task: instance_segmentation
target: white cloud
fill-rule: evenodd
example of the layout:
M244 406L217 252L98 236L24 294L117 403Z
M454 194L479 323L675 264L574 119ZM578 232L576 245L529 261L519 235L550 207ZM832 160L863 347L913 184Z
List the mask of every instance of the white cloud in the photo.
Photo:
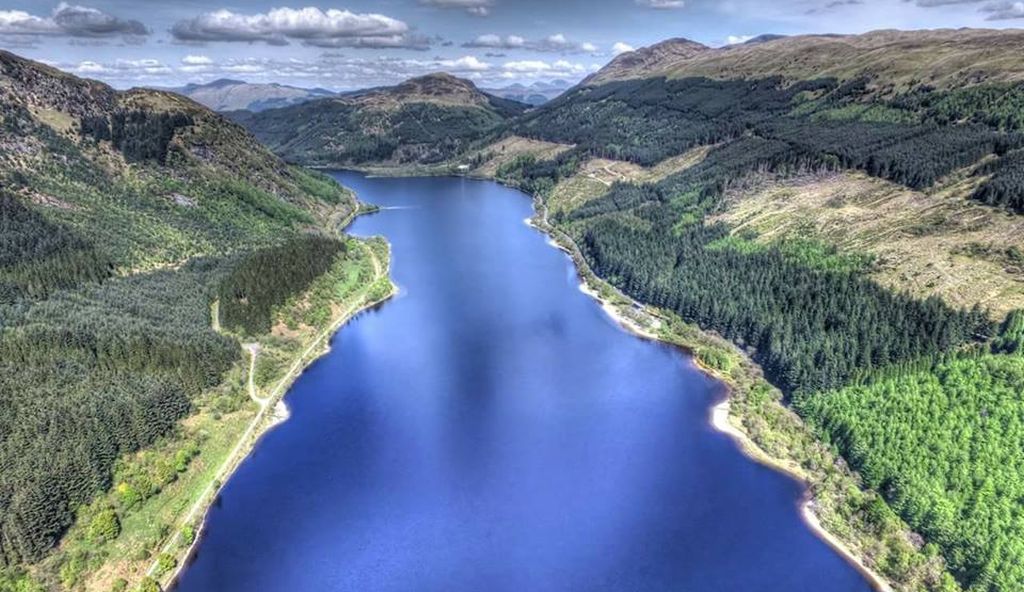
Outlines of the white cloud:
M204 55L188 55L181 59L182 64L194 66L198 66L211 65L214 63L212 59Z
M672 9L679 9L685 7L685 0L635 0L637 5L653 9L667 10Z
M80 75L101 79L118 86L145 85L173 86L187 82L206 82L225 77L239 78L252 82L284 82L300 86L319 86L338 89L354 89L396 84L409 78L442 71L473 80L481 86L502 85L512 81L526 82L561 79L576 81L598 68L597 64L583 64L570 59L492 62L471 54L449 57L416 58L391 56L362 57L329 52L309 59L261 57L215 59L198 53L179 56L172 67L153 59L121 60L112 62L90 61L56 64L56 66Z
M456 72L469 71L476 72L489 70L491 65L478 59L474 56L465 56L454 60L443 60L438 62L441 66Z
M726 40L726 44L729 45L741 44L746 42L753 38L753 36L747 35L729 35Z
M509 79L518 77L523 78L579 78L587 73L597 69L596 65L587 66L566 60L559 60L552 62L541 60L521 60L506 62L501 66L503 78Z
M459 9L464 10L471 15L484 17L490 15L490 9L494 4L494 0L420 0L420 4L445 9Z
M381 14L369 13L363 14L337 9L322 10L315 7L296 8L273 8L266 13L242 14L223 9L178 22L172 27L171 32L175 39L185 42L262 42L274 45L286 45L292 40L298 40L308 45L327 47L389 47L424 48L430 40L409 34L410 27L402 21Z
M180 60L182 65L178 68L182 72L190 74L195 74L207 72L212 70L215 64L214 60L204 55L187 55Z
M579 42L571 40L561 33L557 33L542 39L534 40L528 40L522 36L514 35L501 36L494 34L483 34L468 42L462 44L464 48L479 48L513 50L521 49L539 52L562 53L594 53L598 51L597 45L587 42Z
M514 49L519 49L525 47L526 41L524 38L516 35L509 35L504 37L494 34L484 34L477 37L472 41L464 43L462 47L473 48Z
M81 61L64 69L75 73L85 75L104 75L108 78L141 80L153 77L160 77L173 73L173 69L156 59L119 59L112 62L101 63L89 60Z
M612 47L612 51L614 55L618 55L622 53L630 52L636 49L632 46L623 42L616 42Z
M82 61L73 70L79 73L87 74L90 73L100 73L108 70L101 64L91 61Z

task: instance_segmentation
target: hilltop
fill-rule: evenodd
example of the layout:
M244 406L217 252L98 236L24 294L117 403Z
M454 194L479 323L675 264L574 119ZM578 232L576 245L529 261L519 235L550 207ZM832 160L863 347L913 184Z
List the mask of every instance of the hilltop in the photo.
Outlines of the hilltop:
M646 77L662 74L674 64L687 62L713 50L707 46L684 38L674 38L656 44L620 54L600 70L584 80L583 84L596 85L613 80Z
M494 96L481 91L470 81L441 73L411 79L397 85L339 97L307 102L300 105L257 113L235 112L228 116L246 127L283 158L293 162L329 166L373 164L439 163L462 151L468 143L483 137L527 109L526 105Z

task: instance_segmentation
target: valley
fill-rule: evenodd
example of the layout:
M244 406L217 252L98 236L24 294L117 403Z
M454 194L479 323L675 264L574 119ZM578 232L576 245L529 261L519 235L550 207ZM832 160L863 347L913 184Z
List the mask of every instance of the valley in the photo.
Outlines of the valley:
M1006 592L1024 588L1024 500L1019 452L1024 439L1024 61L1024 32L1018 29L940 29L839 35L762 36L714 48L682 37L619 52L577 83L498 86L444 73L418 73L399 83L346 92L230 80L171 87L209 106L167 90L117 90L0 49L0 592L181 590L383 588L400 582L453 589L630 588L767 589L769 580L796 589ZM463 44L568 51L565 37L540 41L486 37ZM575 294L577 277L620 325L659 344L624 337ZM565 265L517 223L526 216L573 260ZM402 297L335 336L341 325L399 293L391 273L402 283ZM281 512L249 521L263 496L274 499ZM623 477L612 486L603 477L601 459ZM706 541L678 525L701 524ZM763 491L763 509L748 498Z
M1019 308L1018 156L1024 142L1017 116L1021 69L1011 56L1024 40L1018 31L934 31L781 38L714 50L682 39L627 53L562 96L486 134L445 163L421 163L389 169L391 163L368 161L359 165L379 173L428 172L492 177L536 196L550 210L552 225L574 241L594 272L631 297L727 338L759 366L784 402L804 419L797 431L838 451L856 472L838 491L835 514L859 524L823 521L846 540L892 540L901 551L860 549L865 559L898 589L1008 590L1016 585L1018 510L1012 504L993 519L976 499L983 487L994 487L1000 500L1019 497L1007 480L995 485L959 477L1020 444L1019 431L1003 423L972 424L966 442L928 442L933 433L913 415L936 399L909 399L924 377L969 367L970 376L929 387L928 396L956 396L951 413L958 417L987 394L1013 388L1016 348L997 345L1013 339L1011 314ZM889 413L899 423L900 443L869 433L872 385L887 383L892 405L906 405L906 416ZM778 413L736 405L730 412L749 434ZM915 445L934 451L942 467L923 480L912 460ZM971 532L941 526L946 520L986 525L985 543L975 543ZM920 576L936 560L945 561L950 575ZM784 450L777 435L753 439L767 449ZM869 471L864 498L852 493L862 470ZM923 60L931 55L950 55L932 67ZM872 492L880 493L887 505L870 503Z

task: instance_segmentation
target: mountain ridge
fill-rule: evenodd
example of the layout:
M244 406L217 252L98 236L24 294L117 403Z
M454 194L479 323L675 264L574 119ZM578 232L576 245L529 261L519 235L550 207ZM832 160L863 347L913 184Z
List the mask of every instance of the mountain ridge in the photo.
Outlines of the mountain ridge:
M1024 32L1019 29L974 29L965 28L910 31L886 29L855 35L816 34L779 37L757 42L711 48L683 39L670 40L623 54L584 81L591 86L611 81L662 75L671 78L698 76L717 78L779 75L791 79L826 76L848 79L867 74L885 78L887 82L906 85L917 77L939 87L953 87L979 77L989 81L1014 81L1024 79L1024 66L1012 57L1024 51Z
M222 78L206 83L190 83L180 87L160 88L155 90L165 90L188 97L216 111L250 110L257 111L291 105L314 99L333 96L338 93L320 88L305 88L276 83L253 83L227 78Z
M434 73L412 78L393 86L376 88L257 113L234 112L227 115L247 128L261 140L289 161L321 166L358 165L366 162L400 164L414 162L441 162L464 150L467 145L499 127L508 120L526 111L527 105L496 97L481 90L471 81L445 73Z

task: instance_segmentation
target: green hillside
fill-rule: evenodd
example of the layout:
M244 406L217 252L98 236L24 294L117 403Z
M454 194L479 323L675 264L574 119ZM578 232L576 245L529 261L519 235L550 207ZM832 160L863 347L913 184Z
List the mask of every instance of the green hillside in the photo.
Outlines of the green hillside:
M367 165L438 164L465 150L469 144L500 127L510 118L522 113L528 106L481 92L471 82L443 74L435 74L409 80L397 86L374 90L352 96L324 99L289 107L258 112L232 112L229 116L252 131L259 139L288 161L322 166Z
M355 213L357 204L352 194L326 177L288 165L265 149L245 130L193 102L169 93L138 90L121 92L0 51L0 517L0 568L43 563L34 573L51 588L72 587L85 569L96 569L105 559L96 554L51 555L53 549L91 501L110 489L131 453L156 446L174 447L181 419L195 413L197 397L219 386L242 356L238 339L214 330L210 308L219 295L227 312L245 308L243 328L259 334L272 322L271 314L337 262L358 257L338 236L337 225ZM175 464L163 462L114 507L101 509L92 542L97 545L117 536L126 511L170 485L205 448L196 439L182 449ZM237 270L249 264L263 252L259 281L239 279ZM243 403L213 398L203 404L227 414ZM0 590L15 585L11 574L1 573Z
M566 95L512 122L508 132L526 140L567 146L551 160L538 160L528 149L498 169L498 177L546 197L555 225L573 238L594 270L626 293L721 334L746 349L771 380L864 477L927 542L940 551L960 585L969 590L1015 590L1024 585L1024 548L1015 543L1024 525L1013 466L1024 439L1009 420L1022 414L1013 397L1015 355L978 353L998 332L996 326L1020 292L1020 268L1011 261L1022 245L1016 229L1024 185L1021 66L1015 57L1024 40L1021 32L946 31L780 39L743 47L714 50L678 41L622 57ZM902 589L940 589L950 582L907 579L911 564L875 556L868 561ZM950 281L912 282L918 275L929 277L936 265L949 266ZM678 166L650 181L643 176L675 158ZM924 56L955 52L957 57L927 65Z

